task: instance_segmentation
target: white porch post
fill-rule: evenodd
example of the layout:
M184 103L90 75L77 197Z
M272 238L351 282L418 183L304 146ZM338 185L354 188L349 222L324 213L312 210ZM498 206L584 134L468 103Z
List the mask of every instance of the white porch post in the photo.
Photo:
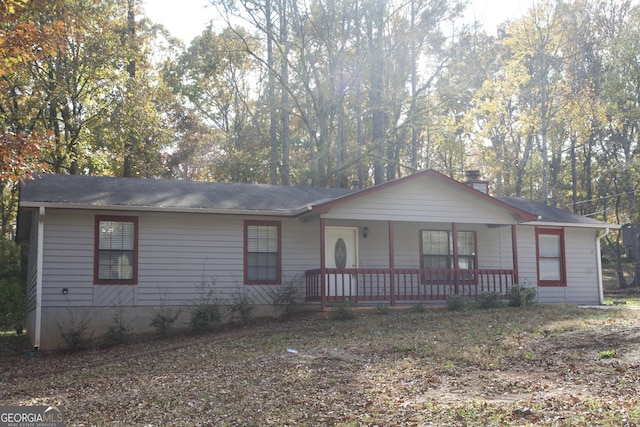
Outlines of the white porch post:
M457 224L452 222L452 246L453 264L454 284L455 294L459 294L458 285L458 270L459 266L458 253L458 245Z
M395 264L394 241L394 226L393 221L389 220L388 223L388 235L389 243L388 241L389 251L389 257L390 279L390 305L393 306L395 305Z
M43 254L44 232L45 207L40 205L38 215L37 242L37 255L36 278L36 295L35 318L34 348L37 350L40 346L41 334L42 312L42 297L43 275Z
M512 223L511 228L512 249L513 265L513 269L514 281L513 285L519 284L518 260L517 242L516 231L516 225Z
M321 264L320 268L321 274L320 282L321 288L321 310L324 310L326 305L326 266L325 249L326 245L325 232L325 219L320 217L320 260Z

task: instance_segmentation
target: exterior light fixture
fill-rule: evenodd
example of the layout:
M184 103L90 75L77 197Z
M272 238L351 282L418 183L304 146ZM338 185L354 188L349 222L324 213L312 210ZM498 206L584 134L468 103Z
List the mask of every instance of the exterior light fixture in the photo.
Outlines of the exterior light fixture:
M362 234L363 238L367 238L369 234L369 231L368 226L365 226L362 230Z

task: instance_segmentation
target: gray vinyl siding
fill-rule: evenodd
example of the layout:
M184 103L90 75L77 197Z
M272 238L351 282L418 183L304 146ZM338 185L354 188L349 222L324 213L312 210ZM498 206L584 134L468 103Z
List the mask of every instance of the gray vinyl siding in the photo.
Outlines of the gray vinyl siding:
M596 230L579 228L564 228L566 275L567 285L555 287L538 286L538 302L543 303L592 304L599 304L599 297L596 248L595 244ZM518 228L518 250L519 270L521 283L531 286L537 286L537 269L535 227L531 226L523 226Z
M88 215L82 211L47 209L44 222L43 251L43 274L42 303L43 307L86 306L91 306L93 302L93 215ZM63 295L63 289L67 289L68 293Z
M510 224L514 222L513 215L505 208L501 208L490 202L479 198L467 192L433 180L424 179L409 182L404 185L385 188L380 190L369 197L364 197L344 202L322 216L329 219L374 220L391 220L399 222L407 221L414 222L427 221L448 223L493 224Z
M28 258L27 283L27 294L30 300L35 302L36 296L37 276L38 254L38 211L33 211L32 216L29 239Z
M246 293L254 304L270 304L273 285L244 285L244 220L262 218L200 214L185 214L84 211L48 209L45 223L44 244L43 307L103 307L112 305L133 306L188 305L197 303L208 289L212 289L214 298L222 302L234 300L240 294ZM138 216L138 285L93 285L94 248L94 222L97 215ZM304 290L303 274L305 270L319 268L319 225L317 221L305 223L292 218L270 220L281 222L283 281L297 280L302 298Z
M520 282L520 285L537 286L537 266L536 253L535 228L530 226L518 226L516 231L517 235L518 253L518 270Z
M32 308L28 314L26 327L29 338L32 343L35 342L36 305L37 283L38 249L38 212L33 210L30 228L28 254L27 277L27 294L29 299L32 303Z

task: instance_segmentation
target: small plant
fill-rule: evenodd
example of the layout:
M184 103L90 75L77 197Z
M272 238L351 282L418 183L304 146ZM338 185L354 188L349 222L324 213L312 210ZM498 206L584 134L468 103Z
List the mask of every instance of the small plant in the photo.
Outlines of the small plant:
M335 306L335 310L333 312L333 318L337 320L344 321L351 320L356 318L356 313L353 308L353 304L346 297L342 303Z
M479 308L484 309L497 308L503 306L502 297L499 292L483 292L478 295L477 302Z
M466 309L470 307L471 303L470 299L464 295L456 294L452 294L447 296L446 301L446 305L449 310L456 311L461 311Z
M427 311L427 307L424 303L420 302L420 303L415 304L412 308L414 312L419 313L424 313Z
M201 304L195 307L191 312L191 316L189 326L190 331L195 334L201 334L212 330L221 320L221 313L218 304L208 303L206 304Z
M536 288L524 285L515 285L510 288L508 296L509 298L509 305L513 307L525 307L533 305L536 303L537 292Z
M151 322L150 321L150 326L155 328L162 339L168 336L179 314L179 312L163 307L156 312Z
M385 304L377 304L374 309L374 313L378 315L389 315L391 311L389 305Z
M298 287L295 279L290 281L289 281L278 287L271 292L271 296L274 308L280 318L286 319L291 317L295 312L298 302Z
M215 279L208 283L206 283L203 278L202 283L199 287L200 299L199 304L194 307L191 311L189 326L190 331L195 334L201 334L210 331L220 322L222 317L219 305L216 302L213 296L215 285Z
M160 308L156 310L154 316L148 326L154 327L161 338L165 338L169 336L174 324L182 310L170 308L167 303L170 297L168 288L166 288L161 290L160 295Z
M67 321L63 323L58 323L58 329L67 349L71 351L78 351L86 348L90 346L92 341L90 336L87 335L89 322L86 312L80 319L76 319L72 311L69 311L69 316Z
M616 352L615 349L610 349L612 350L605 350L600 352L599 355L600 359L608 359L613 358L616 356Z
M254 307L249 298L247 294L243 293L238 293L235 299L232 303L229 308L230 315L230 319L233 321L239 320L241 324L245 326L249 324L251 320L251 315Z
M131 331L131 329L128 322L125 321L123 309L118 307L115 312L112 324L108 328L106 333L102 337L105 344L110 345L117 345L121 344L125 341L126 337Z
M173 327L173 325L177 319L180 313L180 310L174 310L162 304L161 307L155 314L151 321L149 326L155 328L161 338L166 338L170 333Z
M22 334L26 318L29 311L33 308L33 304L29 300L23 286L17 280L5 279L0 279L0 330L7 328L15 329L17 335Z

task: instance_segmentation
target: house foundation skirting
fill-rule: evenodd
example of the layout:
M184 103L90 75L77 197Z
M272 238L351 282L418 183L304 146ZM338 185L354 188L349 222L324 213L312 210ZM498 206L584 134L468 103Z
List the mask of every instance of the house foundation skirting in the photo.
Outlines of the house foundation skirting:
M178 316L172 326L172 330L188 330L192 311L195 305L177 305L175 306L126 306L104 307L43 307L41 314L42 318L40 343L39 350L46 350L65 348L67 344L62 335L76 332L82 333L82 337L88 339L91 345L100 345L105 344L105 334L115 325L119 316L127 330L127 341L135 340L135 334L157 333L156 329L149 325L161 309ZM272 305L253 305L251 311L251 319L270 317L277 315ZM35 343L35 312L32 312L27 321L27 333L31 342ZM226 323L230 321L229 305L219 305L222 317L221 322Z

